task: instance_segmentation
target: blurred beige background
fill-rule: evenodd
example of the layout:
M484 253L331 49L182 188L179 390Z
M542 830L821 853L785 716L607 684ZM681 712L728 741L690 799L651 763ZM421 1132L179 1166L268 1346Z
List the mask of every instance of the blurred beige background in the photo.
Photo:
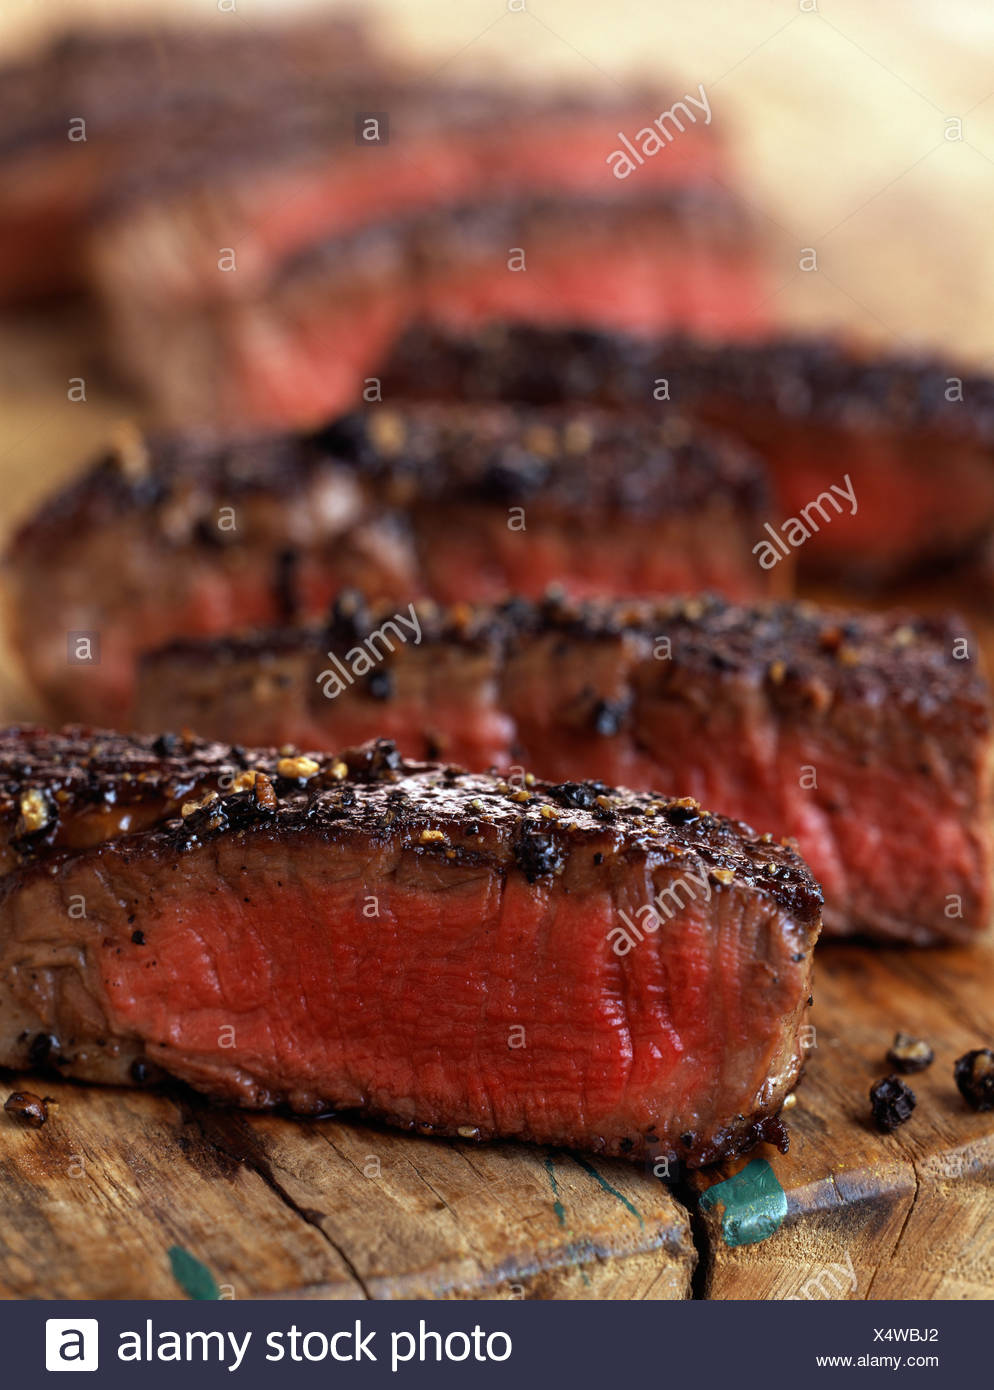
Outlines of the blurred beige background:
M994 359L994 325L987 322L988 252L994 193L994 9L989 0L632 0L355 0L346 5L245 0L5 0L0 18L0 50L21 50L64 22L91 23L146 15L201 24L261 24L272 13L341 8L377 15L398 44L450 75L491 74L498 68L536 78L623 86L639 73L668 74L681 93L703 83L713 105L715 124L737 144L745 189L758 209L784 237L780 306L792 319L839 322L871 334L919 342L938 339L980 359ZM821 273L801 277L793 251L806 245L817 249ZM948 117L963 120L963 139L946 139Z
M893 344L940 346L963 358L994 367L994 253L994 8L988 0L615 0L385 0L375 4L289 6L258 0L16 0L5 0L0 17L0 51L14 55L64 25L153 18L207 25L260 25L275 11L346 8L376 15L393 43L423 56L430 69L454 77L502 71L543 81L625 86L641 75L669 75L676 96L704 84L718 128L732 145L742 191L771 239L770 308L786 323L838 327ZM23 321L0 323L0 502L5 527L96 446L112 420L132 408L95 384L85 406L66 402L66 379L89 374L87 335L59 334L55 344ZM817 251L817 272L798 268L804 247Z

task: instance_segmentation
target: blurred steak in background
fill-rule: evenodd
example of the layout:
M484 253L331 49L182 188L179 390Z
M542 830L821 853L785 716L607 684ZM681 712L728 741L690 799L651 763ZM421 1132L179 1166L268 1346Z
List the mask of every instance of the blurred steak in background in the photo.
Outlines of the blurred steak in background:
M205 419L262 427L316 424L355 402L362 386L373 400L378 396L375 373L398 335L413 319L426 318L463 330L508 315L541 323L604 324L646 334L683 326L735 335L756 331L758 292L748 224L734 198L719 189L672 187L634 193L625 200L568 193L451 206L339 234L287 260L262 293L219 302L148 304L159 291L143 272L144 262L133 247L134 282L113 297L114 341L155 398L160 414L174 420ZM123 260L114 259L112 275L122 275Z
M303 19L262 29L222 15L195 28L72 34L0 75L9 99L0 118L0 169L6 190L0 214L0 302L84 290L99 304L104 352L124 383L139 390L160 423L222 424L225 428L313 426L359 399L363 382L397 334L417 316L464 328L505 315L543 323L599 325L649 333L680 329L738 339L763 329L765 289L756 228L733 189L708 102L636 83L625 93L527 87L508 79L458 83L388 59L361 25L350 19ZM628 131L656 150L619 168Z
M825 932L927 944L972 939L988 925L993 868L991 702L975 636L957 619L891 613L858 615L796 602L737 607L715 598L641 602L513 601L501 607L459 605L445 613L430 605L368 608L349 595L324 626L173 645L142 661L137 722L145 730L188 727L208 737L329 749L384 733L408 756L441 757L474 769L515 766L553 780L601 779L609 784L686 794L756 827L793 835L825 892Z
M382 372L383 399L517 400L543 404L568 400L628 411L643 410L662 420L672 410L718 426L758 449L771 466L780 519L800 517L810 532L795 551L801 574L858 585L887 582L977 552L994 527L994 381L933 357L870 356L828 339L785 339L747 344L710 343L684 335L648 340L617 334L495 322L475 334L458 334L427 324L414 329L400 343ZM848 477L856 506L836 491L839 508L824 496L834 486L848 492Z
M109 348L122 374L139 386L161 419L283 426L313 425L357 399L363 379L400 328L420 314L463 325L507 313L542 322L589 323L655 332L676 327L739 337L761 327L763 290L755 229L741 202L727 189L724 153L711 126L693 118L627 180L614 177L609 159L622 129L637 129L671 104L656 91L638 89L623 98L377 76L361 71L328 84L324 107L291 121L232 123L192 150L181 149L108 193L93 227L89 267L109 324Z
M131 429L83 476L58 493L17 533L6 559L9 631L31 681L56 715L127 725L137 654L177 636L199 635L322 615L340 589L358 586L375 598L455 600L541 593L553 582L575 595L674 593L713 587L738 598L775 592L789 581L789 565L770 573L759 567L752 549L772 506L764 468L758 457L672 415L663 423L580 407L451 406L428 403L397 410L380 406L343 417L315 435L256 436L229 443L194 434L144 438Z
M359 71L385 70L386 60L364 25L343 15L250 27L237 16L217 16L195 27L89 30L64 34L43 50L0 69L3 106L0 115L0 303L23 302L88 288L90 275L85 243L94 210L114 191L189 152L208 147L226 130L258 128L261 116L274 125L315 120L329 82L353 81Z

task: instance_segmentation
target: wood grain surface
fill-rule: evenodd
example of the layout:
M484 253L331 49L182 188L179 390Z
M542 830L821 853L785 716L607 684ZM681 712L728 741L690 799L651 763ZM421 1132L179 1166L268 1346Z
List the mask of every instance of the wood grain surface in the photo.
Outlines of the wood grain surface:
M955 1058L992 1041L994 950L989 944L969 949L930 951L871 950L835 945L819 947L812 1021L816 1033L795 1109L787 1115L793 1140L789 1156L763 1151L787 1194L788 1212L775 1236L754 1245L729 1246L722 1234L722 1211L702 1212L708 1255L700 1287L711 1298L989 1298L994 1296L994 1116L969 1109L952 1079ZM927 1038L937 1055L929 1071L906 1077L919 1102L910 1121L891 1135L881 1134L872 1121L867 1091L874 1082L894 1071L884 1058L896 1030ZM693 1178L698 1193L745 1166L741 1161Z
M169 1251L183 1250L208 1273L220 1297L399 1298L681 1299L689 1297L696 1256L688 1213L661 1183L628 1164L511 1145L487 1146L414 1138L359 1124L310 1122L211 1110L190 1093L162 1094L78 1086L19 1077L16 1083L56 1099L46 1126L32 1131L0 1119L0 1298L173 1298L186 1291L174 1274Z

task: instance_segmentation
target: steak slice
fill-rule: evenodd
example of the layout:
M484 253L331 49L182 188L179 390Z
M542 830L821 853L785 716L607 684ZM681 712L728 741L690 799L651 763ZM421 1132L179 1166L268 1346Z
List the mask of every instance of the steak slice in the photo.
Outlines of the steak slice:
M257 112L256 122L232 121L139 171L105 198L93 239L94 262L111 292L167 307L260 296L289 263L342 234L433 211L540 196L631 199L624 182L608 177L607 159L620 121L632 120L660 95L644 88L617 98L582 90L550 92L537 87L424 80L422 71L399 73L368 62L350 77L336 71L334 83L323 85L324 104L298 114L290 124L280 112ZM672 145L665 160L650 160L638 182L645 193L684 189L718 193L726 170L725 152L712 127L694 124ZM234 239L239 249L237 275L218 275L218 249ZM376 118L368 131L362 117Z
M336 231L277 264L263 292L248 293L240 275L218 275L213 252L210 282L236 282L223 299L193 298L189 287L167 294L148 273L149 232L123 251L116 246L103 280L123 366L156 402L160 417L182 422L207 419L267 427L313 425L352 405L392 342L411 318L424 317L464 328L509 315L533 321L603 325L644 333L686 328L728 336L755 332L761 321L757 306L762 298L748 222L738 202L719 189L677 184L621 196L571 191L499 197L491 188L476 202L450 205ZM134 263L133 283L123 281L128 255Z
M527 769L556 780L595 777L636 788L671 787L757 826L770 826L794 836L826 893L825 931L920 943L969 940L987 927L991 909L992 833L991 703L975 636L956 618L846 613L799 602L736 607L714 598L660 602L514 602L498 608L458 606L445 614L428 605L368 612L356 598L340 602L326 627L176 645L144 658L138 706L139 727L189 726L206 735L330 748L386 732L408 756L442 756L472 768Z
M262 436L224 445L192 434L145 439L128 432L88 473L55 496L13 541L7 564L11 633L32 681L59 716L129 720L136 653L182 635L201 635L324 613L339 588L356 583L372 595L408 600L418 594L447 599L541 592L554 579L576 593L677 591L712 586L743 597L770 590L771 578L756 564L750 548L770 505L761 463L737 447L671 418L663 426L587 409L424 406L397 412L380 406L342 418L316 436Z
M720 427L758 449L771 465L782 518L799 518L808 532L796 555L802 572L879 583L914 568L946 561L977 547L994 526L994 381L933 357L872 356L837 342L821 339L781 339L751 343L713 343L676 335L651 342L604 332L566 330L509 323L464 336L430 325L410 332L382 371L384 398L512 399L538 403L572 400L663 415L674 409ZM857 507L830 492L849 476Z
M241 24L67 32L39 53L5 66L0 76L4 105L0 131L0 162L5 196L0 207L0 301L32 298L85 288L88 272L85 248L91 218L111 192L130 185L140 172L170 164L192 150L223 145L221 130L237 129L241 140L276 143L273 131L316 123L318 112L327 109L329 76L336 87L384 63L365 28L351 18L326 17L264 27Z
M164 1071L221 1100L251 1107L285 1104L303 1114L352 1109L422 1133L518 1138L640 1158L664 1154L692 1166L712 1162L778 1131L770 1123L802 1067L799 1031L809 999L812 951L819 925L821 893L797 855L689 801L614 791L600 783L512 786L492 775L469 775L441 765L406 763L382 740L339 757L285 758L270 749L228 759L223 749L191 740L159 756L151 741L94 733L26 730L0 738L6 823L37 795L57 809L63 841L7 841L21 861L0 880L0 1064L21 1067L45 1057L67 1077L116 1082ZM200 781L209 766L220 790L180 817L129 828L119 819L118 797L169 813L169 786ZM84 769L110 838L79 846Z
M584 318L624 327L693 325L738 332L761 323L762 284L755 228L741 201L723 190L724 151L711 126L690 122L661 159L649 160L631 185L610 175L610 156L621 129L644 125L647 111L660 109L660 92L637 88L620 98L515 85L424 82L423 74L380 74L367 70L330 82L323 106L291 122L270 109L160 155L105 199L88 242L89 270L102 299L117 367L147 393L160 421L310 426L356 401L366 370L413 314L447 309L476 315L523 311L542 320Z

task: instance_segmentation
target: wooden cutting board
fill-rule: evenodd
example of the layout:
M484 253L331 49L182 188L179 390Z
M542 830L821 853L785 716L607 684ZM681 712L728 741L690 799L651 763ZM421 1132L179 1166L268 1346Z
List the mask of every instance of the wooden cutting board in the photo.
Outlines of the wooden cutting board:
M707 1254L698 1278L702 1296L714 1298L929 1298L985 1299L994 1297L994 1113L975 1113L961 1098L953 1080L953 1062L967 1051L994 1044L994 946L936 951L871 950L838 944L818 947L812 1023L815 1031L796 1108L787 1115L793 1141L787 1158L767 1149L763 1153L785 1193L787 1210L777 1233L754 1245L730 1245L722 1232L727 1211L720 1204L699 1214ZM868 1093L871 1084L892 1071L884 1055L898 1029L928 1039L937 1056L929 1071L905 1078L916 1094L918 1106L908 1123L892 1135L881 1134L871 1121ZM743 1169L748 1161L739 1161L693 1178L697 1194Z
M0 1123L0 1296L24 1298L304 1297L308 1298L681 1299L689 1296L696 1257L688 1215L664 1187L628 1165L512 1145L487 1146L414 1138L358 1124L309 1122L208 1110L196 1098L38 1083L38 1088L59 1101L47 1126L37 1131Z
M952 1063L961 1053L992 1040L993 949L915 952L834 946L820 949L807 1073L789 1118L793 1144L786 1158L768 1148L670 1189L634 1165L549 1150L422 1139L340 1120L311 1122L212 1110L187 1092L153 1094L17 1079L58 1102L46 1127L31 1131L0 1121L0 1297L215 1297L577 1299L793 1298L987 1298L994 1295L994 1115L969 1111L952 1083ZM754 1245L728 1245L723 1230L726 1208L700 1209L699 1195L758 1161L769 1163L784 1194L786 1213L776 1231ZM891 1137L869 1125L868 1085L888 1070L882 1056L898 1028L925 1035L937 1052L932 1070L911 1080L920 1102L910 1123Z

